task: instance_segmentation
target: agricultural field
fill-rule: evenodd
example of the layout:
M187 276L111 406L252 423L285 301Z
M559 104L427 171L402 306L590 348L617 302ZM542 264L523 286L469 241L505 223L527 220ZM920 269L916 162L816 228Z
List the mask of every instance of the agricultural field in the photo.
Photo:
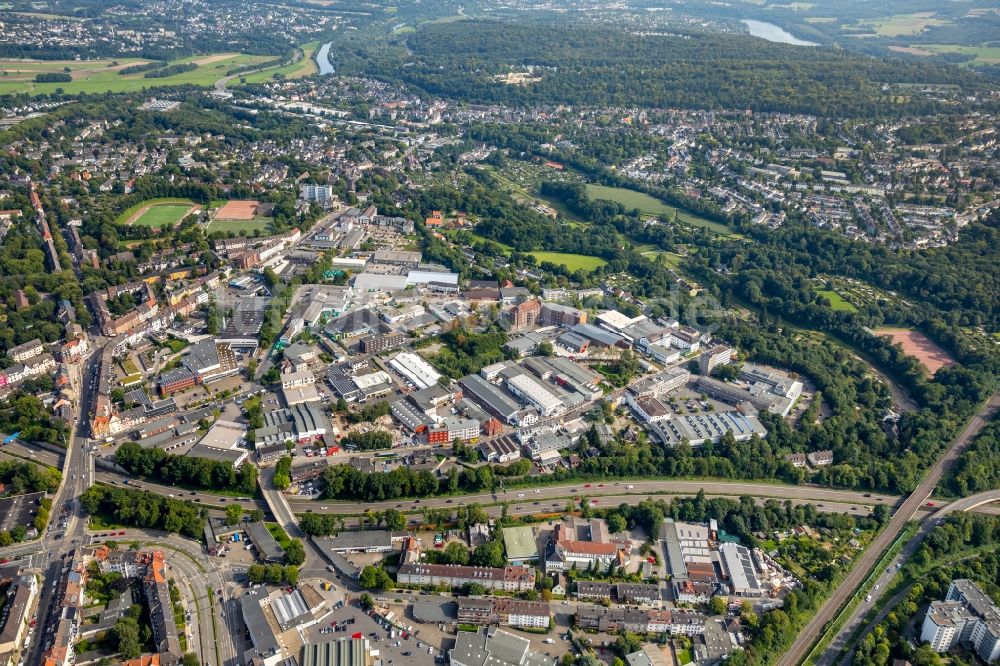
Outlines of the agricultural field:
M667 220L673 220L675 215L679 223L707 228L720 234L730 234L730 230L726 226L699 216L691 214L671 206L656 198L644 193L625 188L618 188L592 184L586 186L588 195L593 199L602 199L619 203L629 209L638 208L643 214L662 217Z
M564 265L571 271L581 270L590 271L605 265L606 261L598 257L576 254L555 252L537 251L529 253L540 263L547 261L557 265Z
M956 53L970 55L974 55L975 59L963 64L992 65L1000 64L1000 46L991 46L991 47L979 46L947 45L934 44L930 45L919 45L919 49L924 49L935 54L944 53Z
M294 79L318 73L318 67L314 59L315 52L322 46L319 40L299 45L303 52L303 60L276 68L249 73L244 76L235 78L228 85L233 86L245 83L264 83L272 80L277 73L288 79Z
M145 63L150 61L136 58L124 58L83 61L49 61L0 59L0 94L51 94L60 89L67 94L141 91L150 88L181 85L211 86L233 68L266 61L272 57L230 53L194 56L171 62L170 64L198 63L198 69L161 78L145 78L144 72L122 75L117 71L127 66ZM68 82L38 83L34 81L36 75L42 73L62 73L67 67L74 80Z
M857 312L857 308L852 303L845 299L838 293L832 290L817 290L818 295L823 297L830 301L832 309L836 311Z
M129 208L119 215L116 220L117 224L146 226L155 229L161 229L174 226L188 214L200 208L193 200L181 198L159 198L145 201Z
M949 354L922 333L911 329L902 329L887 328L874 330L875 335L888 337L895 343L901 344L904 352L920 361L931 374L943 367L949 367L955 363Z
M879 19L865 19L858 22L854 27L862 30L873 31L877 35L883 37L895 37L918 34L924 32L927 28L939 26L948 25L950 21L935 18L937 12L919 12L911 14L901 14Z

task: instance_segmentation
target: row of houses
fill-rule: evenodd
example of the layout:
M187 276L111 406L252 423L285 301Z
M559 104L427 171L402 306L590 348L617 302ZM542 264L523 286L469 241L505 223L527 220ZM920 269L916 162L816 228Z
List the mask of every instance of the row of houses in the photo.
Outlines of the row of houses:
M458 623L484 626L491 625L536 628L549 628L552 613L549 602L523 600L501 597L460 597L458 601Z
M666 634L692 636L704 633L706 617L698 613L680 610L636 609L619 607L585 606L580 605L574 617L574 626L580 629L596 631L603 633L612 633L623 631L640 634Z
M531 567L517 566L508 566L504 568L410 562L400 565L397 575L397 582L402 585L425 586L437 586L456 588L475 584L480 585L487 589L508 592L522 592L533 590L535 586L535 569Z

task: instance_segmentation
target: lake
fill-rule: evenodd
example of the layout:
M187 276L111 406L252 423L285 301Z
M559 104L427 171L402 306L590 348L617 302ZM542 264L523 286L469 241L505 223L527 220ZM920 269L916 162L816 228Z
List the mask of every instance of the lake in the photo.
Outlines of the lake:
M754 20L742 20L751 35L773 42L803 46L817 46L820 44L813 42L799 39L785 30L774 24L766 22Z
M316 61L321 75L330 74L334 74L334 69L329 60L329 51L332 43L323 44L316 55Z

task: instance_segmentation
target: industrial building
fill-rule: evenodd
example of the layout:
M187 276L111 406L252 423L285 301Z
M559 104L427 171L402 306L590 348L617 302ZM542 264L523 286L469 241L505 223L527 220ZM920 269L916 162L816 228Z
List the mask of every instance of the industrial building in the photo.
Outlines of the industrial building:
M441 376L427 361L415 353L411 352L401 352L389 361L389 365L419 389L424 389L437 384Z

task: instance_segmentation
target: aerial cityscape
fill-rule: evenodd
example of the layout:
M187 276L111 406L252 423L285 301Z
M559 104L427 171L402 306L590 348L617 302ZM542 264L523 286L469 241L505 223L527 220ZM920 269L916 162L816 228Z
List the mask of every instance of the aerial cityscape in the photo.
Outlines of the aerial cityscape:
M8 0L0 5L0 666L968 666L1000 662L1000 2L919 0L800 2L406 0Z

